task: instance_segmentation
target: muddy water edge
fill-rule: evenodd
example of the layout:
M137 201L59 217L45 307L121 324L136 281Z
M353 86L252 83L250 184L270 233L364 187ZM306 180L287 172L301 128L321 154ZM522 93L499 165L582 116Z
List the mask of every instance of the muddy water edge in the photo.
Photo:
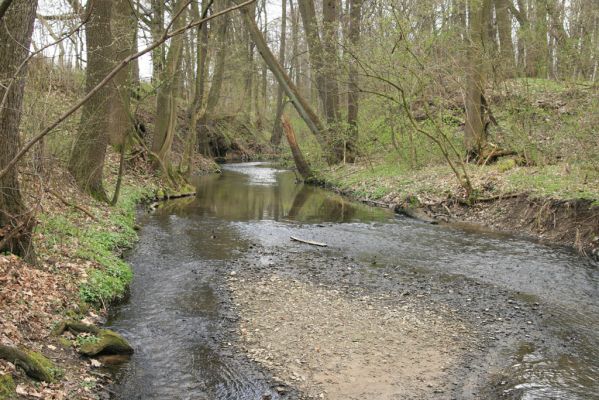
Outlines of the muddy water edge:
M140 215L140 242L128 257L136 273L128 301L115 309L108 325L128 337L137 351L130 361L113 369L117 383L113 387L114 399L423 399L493 399L595 399L599 390L599 275L596 265L569 250L541 245L524 238L431 225L400 217L386 210L361 205L320 189L296 184L292 172L273 169L264 163L226 164L222 174L197 178L197 197L166 202L153 213ZM289 241L291 235L328 244L324 249Z

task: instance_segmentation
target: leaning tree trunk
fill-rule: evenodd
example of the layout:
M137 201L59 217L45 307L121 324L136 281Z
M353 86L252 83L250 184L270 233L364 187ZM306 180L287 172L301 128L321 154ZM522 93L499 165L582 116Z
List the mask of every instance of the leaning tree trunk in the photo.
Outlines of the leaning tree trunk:
M32 34L37 5L37 0L23 0L14 2L7 10L2 20L0 32L0 86L0 100L7 96L3 107L0 111L0 171L14 158L20 147L19 128L21 117L25 77L24 70L11 85L10 83L19 66L27 56ZM6 251L32 259L31 234L34 222L27 210L21 195L17 168L12 168L0 181L0 253ZM10 85L8 95L5 88Z
M299 173L306 182L312 178L313 178L313 173L305 159L297 142L295 133L290 123L289 119L284 115L281 120L283 129L284 129L287 140L291 150L296 167Z
M304 98L299 93L297 89L291 80L270 50L262 34L257 26L250 8L244 7L241 12L244 22L251 35L254 42L264 61L275 77L280 85L282 85L287 95L299 114L318 141L322 149L327 149L328 145L323 134L324 128L317 115ZM328 158L327 162L332 162Z
M103 186L103 170L108 139L107 134L109 126L109 115L114 94L113 85L105 85L86 102L83 107L78 134L69 163L68 169L74 177L79 187L97 199L108 202L108 198ZM95 0L89 21L86 26L87 61L86 76L86 92L91 92L113 68L111 47L112 43L112 38L110 22L113 4L112 0Z
M270 142L275 146L279 146L280 144L283 132L281 121L281 117L284 109L284 89L280 84L277 92L276 115L273 126L273 131ZM279 62L284 68L285 64L286 38L287 16L286 7L287 9L287 0L282 0L281 17L281 35L279 53Z

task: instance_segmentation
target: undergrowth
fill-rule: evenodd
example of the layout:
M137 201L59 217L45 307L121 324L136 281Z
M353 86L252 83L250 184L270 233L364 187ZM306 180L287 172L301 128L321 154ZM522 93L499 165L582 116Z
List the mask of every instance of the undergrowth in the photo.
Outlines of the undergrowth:
M66 211L61 214L41 214L38 230L46 239L50 248L60 247L68 249L74 257L92 262L87 274L87 278L80 286L79 291L81 300L95 306L105 305L120 299L124 296L133 276L131 268L121 257L123 250L131 247L137 239L135 228L135 214L136 204L150 193L144 188L124 187L117 205L110 209L109 217L90 224L83 222L75 211Z

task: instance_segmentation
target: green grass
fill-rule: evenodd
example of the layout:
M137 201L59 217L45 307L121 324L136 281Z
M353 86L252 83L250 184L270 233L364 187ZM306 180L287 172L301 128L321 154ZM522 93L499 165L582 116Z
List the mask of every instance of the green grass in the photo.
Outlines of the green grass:
M528 191L542 197L551 197L561 199L584 199L595 200L599 199L599 172L581 166L559 165L552 165L539 168L516 168L509 174L507 178L510 185L514 191Z
M75 248L74 256L82 259L96 262L101 267L91 269L88 273L87 281L80 286L80 296L83 301L96 306L110 303L123 297L133 276L130 266L120 257L122 250L131 247L137 239L137 235L134 229L136 204L142 199L149 194L146 189L124 187L118 204L112 208L109 218L84 226L79 225L73 211L68 211L60 215L42 215L38 231L48 240L50 245L55 245L59 244Z

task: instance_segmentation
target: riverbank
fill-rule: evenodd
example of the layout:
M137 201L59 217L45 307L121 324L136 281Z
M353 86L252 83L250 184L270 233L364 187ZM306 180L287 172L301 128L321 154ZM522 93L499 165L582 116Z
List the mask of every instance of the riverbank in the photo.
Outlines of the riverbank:
M406 171L388 162L349 165L323 170L319 176L327 188L354 199L373 205L391 208L398 212L434 223L448 223L462 226L466 229L490 229L534 237L546 243L571 247L588 256L599 258L599 172L566 164L543 167L523 167L502 163L483 167L469 165L467 169L474 187L478 190L477 200L470 204L460 200L464 198L464 192L449 167L440 166L424 168L417 171Z
M162 189L159 178L143 170L135 170L124 176L120 197L116 205L112 206L96 201L78 189L67 172L61 168L45 171L43 180L36 174L23 173L24 191L34 211L37 224L33 239L37 261L33 266L12 255L0 255L0 344L35 351L53 362L53 382L38 382L28 377L22 369L7 361L0 359L0 399L25 398L64 399L103 399L109 397L108 384L112 379L102 368L102 361L83 357L77 351L86 338L78 336L69 337L52 335L52 330L64 319L76 319L86 323L100 325L105 322L110 305L124 298L134 274L130 267L122 258L123 253L137 241L136 213L139 202L165 196L168 191ZM105 172L107 191L113 192L117 176L116 169L107 168ZM197 160L198 168L212 169L214 164L205 160ZM115 153L108 157L117 158Z

